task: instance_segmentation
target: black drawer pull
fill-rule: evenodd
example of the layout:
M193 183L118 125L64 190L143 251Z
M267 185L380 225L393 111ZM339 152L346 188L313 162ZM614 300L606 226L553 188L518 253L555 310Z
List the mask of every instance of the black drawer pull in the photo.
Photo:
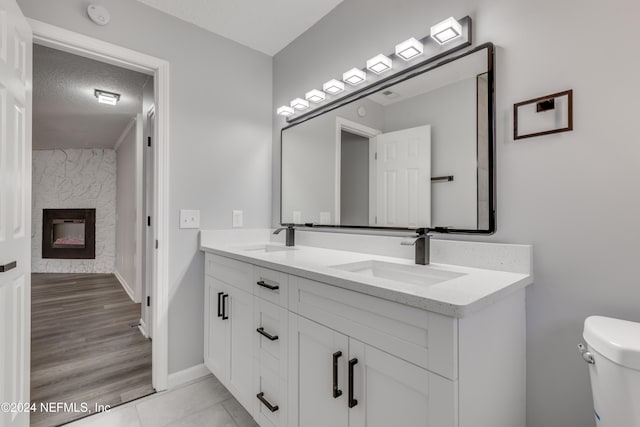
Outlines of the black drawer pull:
M263 327L259 327L261 328L257 328L256 331L263 336L272 341L278 340L279 337L276 335L270 335L269 333L265 332Z
M227 307L226 302L229 296L229 294L224 294L222 297L222 320L226 320L229 318L227 314Z
M342 352L340 351L336 351L338 352L333 353L332 357L333 361L333 398L337 398L341 396L343 391L339 390L338 381L338 359L342 356Z
M222 308L221 302L221 298L224 293L225 292L218 292L218 311L217 316L222 318L223 314L221 310Z
M17 267L17 263L15 260L4 265L0 265L0 273L9 271Z
M354 367L358 362L357 358L352 358L354 359L349 360L348 365L349 369L348 376L349 376L348 403L349 409L354 407L359 403L354 397Z
M278 405L273 405L264 398L264 392L260 392L257 396L258 400L264 404L271 412L275 412L279 409Z
M279 289L279 285L270 285L266 283L262 280L261 280L257 282L257 285L273 291L277 290Z

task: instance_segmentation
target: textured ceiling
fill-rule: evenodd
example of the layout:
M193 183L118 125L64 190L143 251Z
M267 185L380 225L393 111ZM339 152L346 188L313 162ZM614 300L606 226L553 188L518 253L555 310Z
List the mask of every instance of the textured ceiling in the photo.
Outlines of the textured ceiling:
M33 57L33 149L89 148L112 148L125 128L136 114L142 112L142 93L143 85L150 76L108 64L34 44ZM98 103L94 95L94 89L100 89L121 94L120 100L116 106L112 106Z
M193 24L269 55L274 55L317 22L339 4L343 1L341 0L181 0L137 0L143 3Z

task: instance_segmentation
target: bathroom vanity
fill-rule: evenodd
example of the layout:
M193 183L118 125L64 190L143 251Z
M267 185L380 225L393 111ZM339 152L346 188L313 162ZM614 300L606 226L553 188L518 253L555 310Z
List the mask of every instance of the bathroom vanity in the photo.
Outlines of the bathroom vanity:
M350 426L517 427L525 425L525 287L532 282L530 246L458 242L434 240L431 266L417 266L409 259L305 246L288 247L269 241L269 231L234 239L226 232L203 231L200 248L205 252L205 288L204 363L263 427L333 427Z
M525 286L531 283L531 248L527 246L433 240L430 248L428 233L492 234L495 230L494 47L489 43L449 57L439 47L431 57L318 106L291 117L281 133L281 189L280 224L287 227L287 244L273 243L271 233L202 232L201 248L205 253L205 363L262 427L525 427ZM369 233L414 232L415 254L371 250L366 244L377 245L376 237L350 237L356 245L318 245L310 241L328 240L320 233L295 247L293 227L370 229ZM470 39L450 52L470 45Z

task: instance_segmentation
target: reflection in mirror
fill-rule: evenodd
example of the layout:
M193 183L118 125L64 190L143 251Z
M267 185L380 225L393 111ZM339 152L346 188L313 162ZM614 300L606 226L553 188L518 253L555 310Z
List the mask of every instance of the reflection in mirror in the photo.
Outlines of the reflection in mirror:
M453 231L478 232L493 232L492 155L493 151L492 62L492 47L487 45L425 72L421 71L349 103L288 127L282 131L282 190L281 223L355 227L424 228L447 227Z

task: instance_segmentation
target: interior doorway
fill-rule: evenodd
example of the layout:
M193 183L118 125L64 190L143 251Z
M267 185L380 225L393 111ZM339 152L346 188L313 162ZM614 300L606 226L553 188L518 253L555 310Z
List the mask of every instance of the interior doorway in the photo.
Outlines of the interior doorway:
M144 203L146 184L153 192L153 178L145 179L145 150L152 150L143 139L147 123L142 112L154 106L153 75L116 66L35 43L33 48L33 150L31 267L32 271L31 314L31 402L38 406L60 401L87 410L35 411L31 417L31 426L46 427L58 425L153 393L152 376L152 345L143 320L147 310L143 279L147 265L142 252L149 253L145 217L152 218Z
M169 145L169 63L161 59L35 20L27 19L33 34L33 41L39 44L140 72L153 74L155 99L153 134L155 138L153 142L153 195L154 193L152 220L154 236L152 298L150 304L152 314L151 327L153 332L152 349L152 384L156 391L166 390L168 386L168 310L169 292L168 287L169 271L169 165L168 161Z

